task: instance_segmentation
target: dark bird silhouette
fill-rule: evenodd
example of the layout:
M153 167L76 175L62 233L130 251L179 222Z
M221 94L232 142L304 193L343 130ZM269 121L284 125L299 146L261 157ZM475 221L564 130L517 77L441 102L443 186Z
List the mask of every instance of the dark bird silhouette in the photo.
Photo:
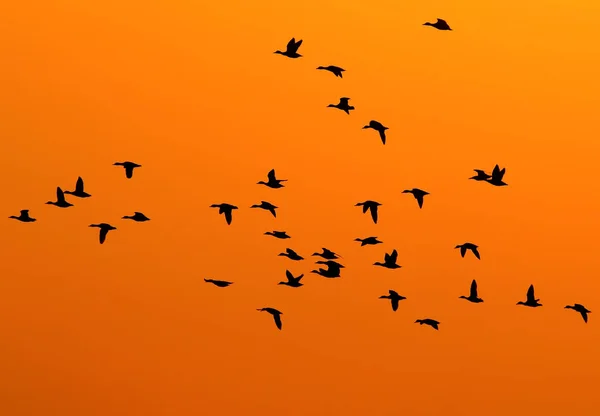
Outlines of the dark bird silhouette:
M214 284L215 286L223 288L223 287L227 287L232 284L234 283L232 282L219 280L211 279L207 279L205 278L204 280L205 282Z
M390 299L391 301L392 311L397 311L399 305L399 301L402 300L406 299L406 297L399 295L396 291L392 290L389 290L389 295L383 295L378 298L383 299Z
M333 260L328 260L326 261L317 261L316 264L320 264L327 265L328 268L336 268L338 269L345 268L345 266Z
M420 189L416 188L414 188L409 190L405 190L401 193L411 193L417 201L420 209L421 207L422 209L424 198L424 196L429 195L429 193Z
M487 174L484 170L474 169L474 171L478 174L469 178L470 179L478 181L486 181L491 178L491 175Z
M357 238L353 241L356 241L361 242L361 247L367 245L374 245L383 243L383 242L378 240L377 237L368 237L363 239L359 238Z
M375 262L374 265L383 267L391 269L395 269L403 267L401 266L396 264L397 259L398 255L397 250L394 249L392 253L390 254L384 254L384 263L379 262Z
M271 231L263 233L266 235L269 235L279 239L287 239L292 238L284 231L275 231L269 232Z
M209 207L214 208L219 208L219 214L224 214L227 224L230 225L232 221L232 212L234 209L238 209L238 207L230 204L224 203L220 203L222 204L213 204Z
M311 272L327 278L337 278L341 277L340 272L341 274L341 268L344 268L344 266L334 261L329 260L327 261L319 261L315 263L327 265L327 269L320 268L317 270L312 270Z
M379 206L383 205L375 201L367 200L367 201L359 203L358 203L354 206L361 206L364 208L362 209L363 213L366 213L369 209L374 223L377 224L378 218L378 206Z
M303 56L297 53L297 52L303 41L304 40L295 41L295 38L292 38L288 43L284 52L278 50L274 52L276 54L280 54L287 57L292 58L298 58Z
M474 244L468 242L461 245L457 245L455 248L457 249L460 248L460 253L462 258L463 257L464 259L467 250L471 250L477 259L480 259L480 254L478 251L478 246Z
M278 254L278 256L283 256L287 257L292 260L299 261L305 259L299 255L293 250L289 248L286 248L286 251L287 252Z
M321 66L317 67L317 70L324 70L328 71L332 73L337 77L343 78L343 76L342 72L346 71L342 68L335 66L330 65L328 66Z
M134 215L130 216L123 216L122 219L129 219L138 222L143 222L151 220L141 212L134 212Z
M390 128L383 126L380 122L373 120L371 120L368 125L364 126L363 129L373 129L378 132L382 142L385 146L386 142L386 135L385 131Z
M339 103L337 104L329 104L328 107L336 108L345 112L350 115L350 111L355 109L355 107L354 106L350 106L349 103L350 98L345 97L341 97Z
M133 162L125 161L127 162L117 162L112 165L119 166L123 166L125 170L126 178L131 179L133 175L133 170L142 166Z
M316 252L311 255L314 256L319 256L325 259L330 260L334 260L339 258L341 257L332 251L326 248L322 248L323 252L324 253L320 253Z
M84 191L84 182L82 178L78 177L74 191L64 191L64 194L67 194L75 196L75 197L84 198L90 197L91 195Z
M256 205L256 204L251 206L250 208L258 208L263 209L269 211L275 218L276 216L276 210L278 207L266 201L261 201L261 204Z
M65 200L65 197L63 192L61 188L57 186L57 192L56 190L57 198L57 202L49 201L45 203L48 204L54 205L61 208L65 208L73 206L74 205L70 203Z
M426 318L428 319L419 319L415 321L415 323L419 323L421 325L426 324L424 325L428 325L437 330L439 330L438 325L441 323L437 321L432 319Z
M470 287L470 293L468 297L464 296L460 296L459 298L468 300L469 301L475 303L480 303L484 301L482 299L478 297L477 287L477 283L476 280L473 280Z
M284 182L288 180L286 179L276 179L275 173L275 169L273 169L268 173L267 178L268 176L268 182L260 181L256 183L258 184L262 184L271 188L275 189L284 187L284 185L280 182Z
M589 322L588 321L588 313L591 313L591 311L587 310L583 305L579 304L575 304L573 305L568 305L564 307L567 309L572 309L580 313L585 323Z
M543 305L539 303L539 299L536 299L535 297L533 284L531 284L527 292L527 298L526 302L519 301L516 305L522 305L530 307L536 307L541 306Z
M452 30L444 19L437 18L437 21L434 23L427 22L422 25L431 26L439 30L446 30L450 31Z
M286 273L287 281L282 281L277 284L282 285L286 285L292 287L300 287L304 284L300 282L304 275L304 274L299 275L298 277L294 277L292 273L286 269Z
M34 218L30 217L28 208L20 211L20 215L18 216L10 216L7 218L17 220L21 222L34 222L37 220Z
M280 331L282 329L282 325L281 316L283 313L274 308L267 307L265 308L261 308L256 310L261 311L267 312L273 316L275 324Z
M88 226L91 227L95 227L100 229L99 236L99 241L101 245L105 242L108 232L112 230L116 230L116 228L109 224L105 223L100 223L98 224L92 224Z
M491 178L486 179L486 183L487 182L495 186L507 186L507 184L502 180L504 176L506 168L500 169L498 165L495 165L495 166L492 172Z

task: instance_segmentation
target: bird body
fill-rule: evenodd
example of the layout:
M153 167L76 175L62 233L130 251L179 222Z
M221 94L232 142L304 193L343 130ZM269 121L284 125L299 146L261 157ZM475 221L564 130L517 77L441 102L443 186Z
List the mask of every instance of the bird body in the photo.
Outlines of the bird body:
M429 193L420 189L416 188L411 189L402 191L402 193L411 193L417 201L420 209L421 207L422 209L424 198L424 196L429 195Z
M134 215L130 216L123 216L122 219L129 219L138 222L143 222L151 220L141 212L134 212Z
M222 287L227 287L232 284L233 284L233 282L223 281L222 280L208 279L205 278L204 281L208 283L211 283L216 286L219 287L224 288Z
M464 258L467 251L468 250L472 251L472 252L478 260L479 258L480 260L480 254L478 251L478 246L474 244L468 242L461 245L458 245L454 248L460 249L461 258L462 256Z
M108 232L112 230L116 230L116 228L109 224L105 223L100 223L98 224L92 224L88 226L91 227L95 227L100 229L99 236L99 241L101 245L105 242Z
M354 106L350 106L349 103L350 98L344 97L340 98L340 99L338 104L329 104L328 107L336 108L345 112L349 115L351 110L354 110L355 108Z
M276 211L275 211L278 207L266 201L261 201L261 204L256 204L251 206L250 208L258 208L263 209L269 211L275 218L276 216Z
M84 198L90 197L91 195L84 191L84 183L82 178L78 177L74 191L64 191L64 194L67 194L75 196L75 197Z
M368 125L364 125L363 129L372 129L378 132L380 137L383 144L384 146L386 143L386 135L385 131L390 128L384 126L379 122L375 120L371 120Z
M289 58L298 58L303 56L297 53L297 52L303 41L304 40L295 41L295 38L292 38L288 43L286 46L286 50L282 52L282 51L278 50L273 53L278 54L280 54Z
M421 325L425 324L430 326L436 330L439 330L438 325L441 323L437 321L432 319L427 318L425 319L419 319L415 321L415 323L419 323Z
M127 161L125 162L116 162L112 165L116 166L120 166L124 167L126 176L129 179L131 179L133 175L133 170L142 166L138 164L133 162Z
M17 220L21 222L34 222L37 220L34 218L30 217L28 208L20 211L20 215L18 216L10 216L7 218Z
M342 68L331 65L328 66L321 66L317 67L317 70L324 70L328 71L332 73L337 77L344 78L342 72L346 71Z
M363 239L359 238L357 238L353 241L356 241L361 242L361 247L367 245L374 245L383 243L383 242L378 240L377 237L368 237Z
M227 203L222 203L220 204L213 204L209 207L214 208L219 208L219 214L224 214L227 224L230 225L232 221L232 212L234 209L238 209L238 207Z

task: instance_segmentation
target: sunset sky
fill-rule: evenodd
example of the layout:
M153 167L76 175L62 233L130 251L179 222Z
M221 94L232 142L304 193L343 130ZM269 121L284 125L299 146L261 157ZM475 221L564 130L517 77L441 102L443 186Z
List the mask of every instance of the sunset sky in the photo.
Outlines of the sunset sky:
M118 0L6 2L0 8L0 183L2 187L0 233L0 414L8 416L343 416L597 415L600 410L600 244L599 115L600 105L600 3L591 0L479 1L306 0L302 1ZM322 246L341 254L342 278L326 279L310 273ZM64 210L44 203L56 199L56 186L71 190L81 175L91 199L66 198L75 205ZM491 171L495 164L506 168L505 188L468 180L475 168ZM274 54L293 37L303 40L297 60ZM370 199L381 203L377 225L354 204ZM286 186L279 190L257 185L273 167ZM237 205L230 227L211 205L224 202ZM372 266L395 248L401 269L391 270ZM300 289L278 285L287 270L305 276ZM389 127L385 147L375 131L361 128L374 118ZM396 312L380 297L391 288L406 297ZM101 222L116 226L102 246L91 224ZM270 315L255 309L269 306L282 310L283 331L277 330ZM482 261L453 249L466 241L478 244ZM327 106L345 95L356 108L350 115ZM467 295L473 278L485 303L473 304L457 297ZM130 181L114 162L127 160L141 164ZM415 187L428 191L423 208L401 190ZM277 218L249 207L263 200L279 206ZM544 307L521 307L531 283ZM579 302L592 311L587 326L579 314L563 306ZM36 223L22 223L6 218L28 208ZM444 18L454 30L441 32L422 23ZM335 64L345 69L343 80L315 67ZM276 255L289 246L307 259L297 262ZM376 235L385 244L362 247L352 240ZM144 224L120 219L139 210L152 219ZM414 322L423 317L441 321L439 332ZM236 282L226 289L207 284L204 277ZM283 229L293 238L280 241L263 233Z

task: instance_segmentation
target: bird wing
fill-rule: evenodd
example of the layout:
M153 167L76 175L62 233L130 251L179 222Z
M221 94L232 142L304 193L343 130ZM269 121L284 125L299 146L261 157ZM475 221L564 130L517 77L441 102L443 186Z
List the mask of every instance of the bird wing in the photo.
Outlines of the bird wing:
M363 214L366 213L369 208L367 204L365 203L360 203L362 204L362 208Z
M230 225L232 221L232 210L225 210L224 213L227 224Z
M580 311L580 313L585 323L586 322L587 324L588 320L588 317L587 312L583 311Z
M531 284L527 292L527 302L535 302L534 286Z
M347 106L349 101L349 98L343 97L341 99L340 97L340 101L339 105L342 106Z
M295 39L296 38L291 38L291 39L286 46L287 51L289 52L293 52L296 44Z
M129 165L125 167L126 178L131 179L133 174L133 166L129 166Z
M276 181L275 172L275 171L273 168L268 174L267 176L269 181ZM293 39L292 40L293 42Z
M277 313L273 315L275 323L278 329L281 330L282 328L282 323L281 319L280 314Z
M378 217L378 210L377 206L371 206L370 209L372 218L375 224L377 223Z
M471 284L470 291L470 297L475 298L477 298L477 284L476 280L473 280Z
M464 245L460 247L461 258L462 257L463 257L463 259L466 253L466 247Z
M500 170L498 165L496 164L492 172L492 176L493 178L497 178L500 173Z
M80 177L79 176L76 183L75 192L80 193L84 191L84 183L82 178Z
M275 208L276 207L272 206L268 208L269 212L272 213L273 216L276 217L276 213Z
M424 195L420 194L416 194L415 197L418 203L420 209L421 207L422 209L424 199Z
M398 253L396 249L394 249L389 258L392 263L396 263L398 255Z
M439 329L438 326L438 322L433 321L433 322L430 323L430 324L433 328L437 330Z
M60 187L57 187L57 192L56 190L57 198L57 202L65 201L64 193Z
M388 290L390 296L396 296L399 294L396 291L392 290Z
M103 244L105 241L108 231L108 229L106 228L101 227L100 229L99 236L99 240L100 244Z
M391 301L391 303L393 311L397 311L399 304L399 299L397 298L392 298Z
M502 180L503 177L505 173L506 168L504 168L501 170L500 171L498 175L498 179Z
M446 23L445 20L438 18L437 19L437 23L443 23L441 24Z
M22 210L19 212L23 215L21 216L28 216L29 210L27 209L23 210Z
M288 280L289 282L290 280L290 282L294 280L294 277L292 273L288 270L286 270L286 276Z
M286 248L286 252L290 255L296 255L295 251L294 250L290 248Z
M479 258L480 260L480 255L477 248L473 248L471 249L474 254L478 260Z
M385 130L381 128L378 131L383 144L385 145L386 143L386 137Z

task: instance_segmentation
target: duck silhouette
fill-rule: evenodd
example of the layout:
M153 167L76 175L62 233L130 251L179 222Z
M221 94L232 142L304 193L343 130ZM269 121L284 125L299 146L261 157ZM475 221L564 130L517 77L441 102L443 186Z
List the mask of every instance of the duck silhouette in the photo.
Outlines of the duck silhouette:
M439 30L446 30L450 31L452 30L446 21L442 19L438 18L437 17L437 21L434 23L427 22L422 25L431 26Z
M516 305L521 305L531 307L535 307L544 306L538 302L540 300L535 298L534 288L533 284L531 284L527 292L527 298L526 302L519 301Z
M261 308L256 310L261 311L267 312L272 315L275 323L278 329L280 330L282 329L282 325L281 316L283 313L276 309L269 307L264 307L266 308Z
M286 50L282 52L282 51L278 50L273 53L278 54L280 54L289 58L298 58L303 56L297 53L297 52L303 41L304 40L295 41L295 38L292 38L288 43L286 46Z
M127 161L125 162L116 162L112 165L116 166L120 166L124 167L126 176L129 179L131 179L133 175L133 170L136 168L142 167L142 166L133 162Z
M317 270L312 270L311 273L314 273L326 278L337 278L341 277L341 268L344 268L344 266L334 261L318 261L317 264L323 264L327 265L327 269L320 268Z
M283 187L285 186L281 183L287 181L287 179L276 179L275 173L275 169L271 169L273 170L269 171L267 176L268 178L268 182L261 181L257 182L257 184L261 184L274 189Z
M218 287L222 288L227 287L232 284L233 284L233 282L225 281L222 280L208 279L205 278L204 281L208 283L210 283Z
M331 65L327 66L321 66L317 67L317 70L324 70L328 71L332 73L337 77L343 78L343 74L342 74L345 70L339 67Z
M370 210L371 216L374 223L377 224L378 218L378 207L383 205L375 201L367 200L368 201L358 203L354 206L361 206L364 208L362 209L363 213L365 213L369 210Z
M573 305L569 305L565 306L565 309L572 309L580 313L585 323L589 322L588 321L588 313L592 312L588 310L582 305L577 303Z
M406 299L406 297L399 295L396 291L392 290L389 290L389 295L383 295L378 298L383 299L390 299L393 312L397 311L399 305L399 301L402 300Z
M478 251L478 246L474 244L468 242L461 245L458 245L454 248L459 249L460 247L460 251L461 257L463 257L464 258L467 251L468 250L472 251L472 252L478 260L479 258L480 260L480 254Z
M287 257L292 260L299 261L305 259L299 255L293 250L289 248L286 248L286 251L287 252L278 254L278 256L283 256Z
M325 259L330 260L334 260L339 258L341 257L332 251L326 248L322 248L323 252L324 253L320 253L316 252L311 255L314 256L319 256Z
M391 254L384 254L384 263L379 262L375 262L374 265L383 267L391 269L397 269L402 267L396 263L398 255L397 251L398 250L394 249Z
M425 324L430 326L436 330L439 330L438 325L441 323L437 321L432 319L426 318L428 319L417 319L415 322L415 323L419 323L421 325Z
M338 104L330 104L326 107L329 107L336 108L345 112L349 115L351 110L354 110L355 108L354 106L350 106L349 103L350 98L344 97L340 98L340 99Z
M470 179L478 181L486 181L491 178L491 175L487 174L484 170L476 169L473 170L478 174L469 178Z
M74 205L70 203L65 200L65 197L63 192L61 188L57 186L56 196L57 194L57 201L49 201L45 203L48 204L54 205L61 208L67 208L72 206Z
M378 237L368 237L363 239L359 238L357 238L353 241L356 241L361 242L361 247L367 245L374 245L383 243L383 242L378 240Z
M278 207L266 201L261 201L261 204L256 204L251 206L250 208L258 208L263 209L269 211L275 218L276 216L276 210Z
M402 191L402 193L411 193L417 201L420 209L421 207L422 209L424 198L424 196L429 195L429 193L420 189L416 188L412 188L414 189L406 190Z
M384 126L379 122L375 120L371 120L368 125L364 125L363 129L372 129L378 132L380 137L383 144L384 146L386 143L386 135L385 131L390 128Z
M123 216L122 219L127 219L132 220L138 222L143 222L151 220L141 212L134 212L134 215L130 216Z
M290 271L286 270L286 275L287 279L286 281L282 281L277 284L282 285L286 285L292 287L300 287L304 285L300 281L304 275L302 274L297 277L294 277L292 273Z
M98 224L92 224L88 226L91 227L95 227L100 229L99 232L99 241L101 245L105 242L108 232L112 230L116 230L116 228L109 224L105 223L100 223Z
M230 225L232 221L232 212L234 209L238 209L238 207L230 204L224 203L220 203L222 204L213 204L209 207L214 208L219 208L219 214L224 214L227 224Z
M287 239L292 238L284 231L268 231L270 232L265 232L264 235L267 235L272 236L279 239Z
M91 196L91 195L84 191L84 182L82 178L78 177L74 191L64 191L64 194L67 194L72 195L76 197L83 198L87 198Z
M506 169L507 168L500 169L498 165L495 165L495 166L492 172L491 178L486 179L486 183L487 182L492 185L497 186L507 186L507 184L502 180L504 176Z
M472 282L470 288L470 293L468 297L464 296L460 296L459 298L468 300L469 302L476 303L480 303L484 301L478 297L477 287L477 283L476 280L472 280Z
M18 216L10 216L7 218L17 220L21 222L34 222L37 220L34 218L30 217L28 208L20 211L20 215Z

